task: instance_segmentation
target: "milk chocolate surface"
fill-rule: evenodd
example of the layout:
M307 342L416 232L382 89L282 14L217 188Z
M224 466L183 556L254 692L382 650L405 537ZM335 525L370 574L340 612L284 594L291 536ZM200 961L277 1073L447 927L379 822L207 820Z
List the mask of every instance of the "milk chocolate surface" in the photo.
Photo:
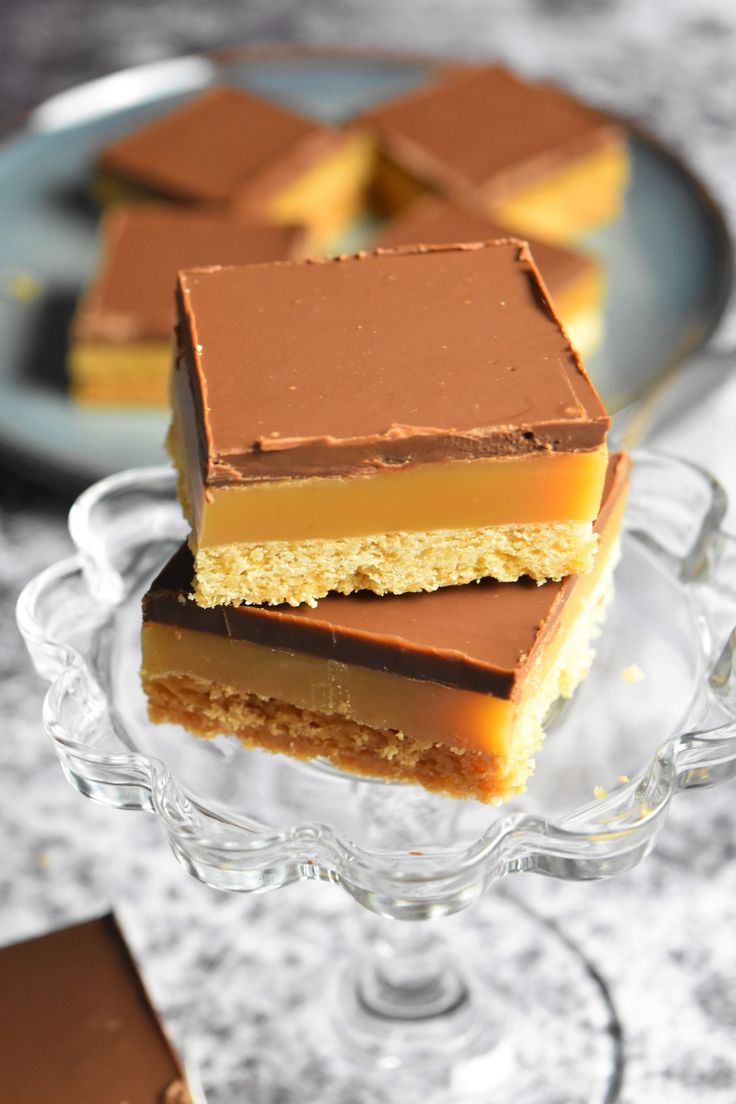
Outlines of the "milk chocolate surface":
M268 171L284 157L290 157L295 148L320 136L326 140L336 133L274 103L234 88L216 87L199 95L173 111L111 144L102 153L99 164L102 170L180 201L219 204L227 202L246 185Z
M464 586L442 588L432 593L379 596L367 592L327 596L314 608L245 606L202 609L189 599L193 569L191 553L185 544L172 558L148 590L143 601L143 619L255 643L273 648L309 654L345 663L507 698L512 697L528 660L543 636L554 624L575 584L575 577L539 586L527 579L512 584L486 580ZM626 486L630 465L625 453L610 456L602 506L595 528L600 534Z
M0 1063L0 1100L13 1104L187 1104L182 1071L160 1025L121 932L112 914L0 949L0 1014L2 1059Z
M379 106L363 115L363 122L376 131L385 150L420 179L442 186L481 188L486 195L496 195L601 147L619 135L619 128L612 120L557 88L524 81L499 65L454 72L432 85Z
M178 270L198 265L257 263L289 259L302 237L298 227L270 225L246 225L223 218L165 206L136 204L116 207L104 218L101 235L102 262L99 272L85 296L74 324L74 335L77 340L125 341L149 338L167 339L172 336L175 317L175 289Z
M548 302L535 265L525 244L511 240L493 243L385 251L314 262L190 270L179 277L180 351L175 379L178 407L196 428L203 481L208 485L315 475L354 475L406 463L510 455L543 450L595 449L604 442L610 419Z
M512 231L493 222L481 213L472 211L435 196L422 196L384 226L379 236L378 246L393 247L415 243L434 244L481 241L513 237ZM594 262L584 253L528 238L528 244L542 276L550 291L554 295L594 267Z

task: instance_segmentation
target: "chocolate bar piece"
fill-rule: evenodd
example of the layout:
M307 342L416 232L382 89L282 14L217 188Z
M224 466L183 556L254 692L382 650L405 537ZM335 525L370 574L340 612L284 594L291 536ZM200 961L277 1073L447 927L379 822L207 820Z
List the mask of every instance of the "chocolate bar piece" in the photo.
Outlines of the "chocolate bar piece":
M553 311L526 246L510 242L388 251L314 262L192 270L179 276L180 344L172 391L174 411L170 447L180 472L180 496L192 527L196 599L200 604L312 602L328 593L368 589L380 594L430 590L489 576L509 582L526 574L539 581L591 569L596 546L592 523L598 513L606 468L608 416Z
M184 1073L148 997L134 961L113 915L108 915L0 949L0 1022L2 1026L2 1056L0 1079L0 1099L13 1104L192 1104Z
M478 208L503 225L522 235L569 244L586 231L611 221L619 213L628 176L627 141L622 127L608 116L585 105L560 89L524 80L497 65L450 70L430 85L367 111L360 121L376 138L380 155L375 191L380 206L389 211L396 210L427 189Z
M601 343L603 332L602 312L604 285L602 268L595 258L581 251L530 239L528 244L571 341L583 358L592 354ZM513 237L512 231L493 222L480 212L467 209L436 196L426 195L418 198L384 225L376 243L383 248L421 243L434 244L481 241Z
M297 256L303 248L303 232L296 226L240 224L232 220L157 204L119 205L105 215L101 230L100 267L77 309L72 325L69 365L71 392L77 401L90 404L131 405L164 405L168 404L175 311L176 276L180 269L207 264L251 263L286 259Z
M345 770L418 784L449 795L499 801L523 790L543 738L543 722L552 703L560 696L570 696L591 665L595 637L610 595L629 471L628 459L620 453L610 458L603 504L595 526L602 540L592 573L538 586L528 579L513 583L484 582L427 593L378 598L368 592L324 598L316 608L223 607L203 609L190 600L191 553L185 545L160 573L143 600L142 677L152 722L178 723L198 736L233 734L247 747L259 747L306 759L320 755Z
M361 205L372 161L372 144L365 134L326 127L270 101L236 88L216 87L203 92L167 114L108 145L101 154L95 192L102 203L123 199L160 198L201 206L253 220L304 224L308 229L311 248L319 249L339 233Z

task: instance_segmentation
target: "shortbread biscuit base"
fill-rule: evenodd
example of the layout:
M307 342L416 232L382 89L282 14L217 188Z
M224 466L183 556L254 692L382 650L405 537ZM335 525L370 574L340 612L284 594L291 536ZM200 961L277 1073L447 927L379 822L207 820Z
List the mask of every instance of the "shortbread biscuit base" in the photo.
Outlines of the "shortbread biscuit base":
M487 577L510 583L526 575L538 582L560 579L570 574L587 574L592 568L598 543L591 522L569 521L540 524L515 524L467 529L448 529L380 534L331 540L275 541L260 543L236 543L193 551L195 564L194 597L199 606L208 607L225 604L313 604L330 592L346 594L365 589L381 595L435 590L441 587L462 585Z

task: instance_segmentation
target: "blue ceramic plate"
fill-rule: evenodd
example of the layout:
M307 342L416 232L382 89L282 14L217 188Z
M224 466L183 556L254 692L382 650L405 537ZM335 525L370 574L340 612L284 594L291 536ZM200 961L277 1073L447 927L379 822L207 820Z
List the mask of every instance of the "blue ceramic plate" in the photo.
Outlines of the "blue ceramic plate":
M160 462L167 418L164 413L84 410L72 404L65 393L66 330L76 297L95 266L96 215L85 195L97 151L110 139L167 110L177 100L212 82L228 82L258 91L327 121L341 121L365 106L413 87L432 76L429 62L313 54L253 55L235 53L221 59L190 57L128 70L71 90L41 105L31 116L26 130L0 146L0 209L4 226L0 239L0 449L5 457L56 480L90 482L121 468ZM645 137L632 133L633 175L624 214L618 223L584 243L601 254L608 269L609 288L606 306L607 342L588 366L610 408L619 409L650 391L682 357L700 345L718 322L728 290L731 251L719 211L703 189L674 157Z

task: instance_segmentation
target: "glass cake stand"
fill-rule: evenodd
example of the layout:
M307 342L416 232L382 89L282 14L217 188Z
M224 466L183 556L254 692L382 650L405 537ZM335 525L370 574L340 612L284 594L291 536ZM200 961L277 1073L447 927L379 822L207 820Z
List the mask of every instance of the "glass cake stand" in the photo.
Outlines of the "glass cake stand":
M634 867L650 850L676 792L718 783L736 774L736 540L721 530L726 498L709 474L684 462L653 454L637 455L614 597L588 680L549 720L547 741L525 796L496 808L429 795L422 789L347 776L319 762L308 764L243 748L233 739L198 740L173 726L150 726L138 680L141 594L185 533L169 468L141 469L107 478L84 493L70 512L70 528L78 554L47 569L20 596L17 619L34 663L49 683L42 716L68 778L82 794L116 807L153 811L165 825L173 852L189 872L213 887L245 893L276 889L301 879L322 879L341 886L373 916L353 951L294 973L286 982L291 1008L268 1024L271 1065L249 1052L246 1023L257 992L239 970L236 949L227 952L195 1033L202 1079L199 1095L212 1104L273 1104L289 1100L327 1104L455 1104L549 1104L615 1100L620 1070L620 1026L604 985L566 935L500 891L474 942L456 923L438 919L471 906L488 887L518 870L578 881L608 877Z

